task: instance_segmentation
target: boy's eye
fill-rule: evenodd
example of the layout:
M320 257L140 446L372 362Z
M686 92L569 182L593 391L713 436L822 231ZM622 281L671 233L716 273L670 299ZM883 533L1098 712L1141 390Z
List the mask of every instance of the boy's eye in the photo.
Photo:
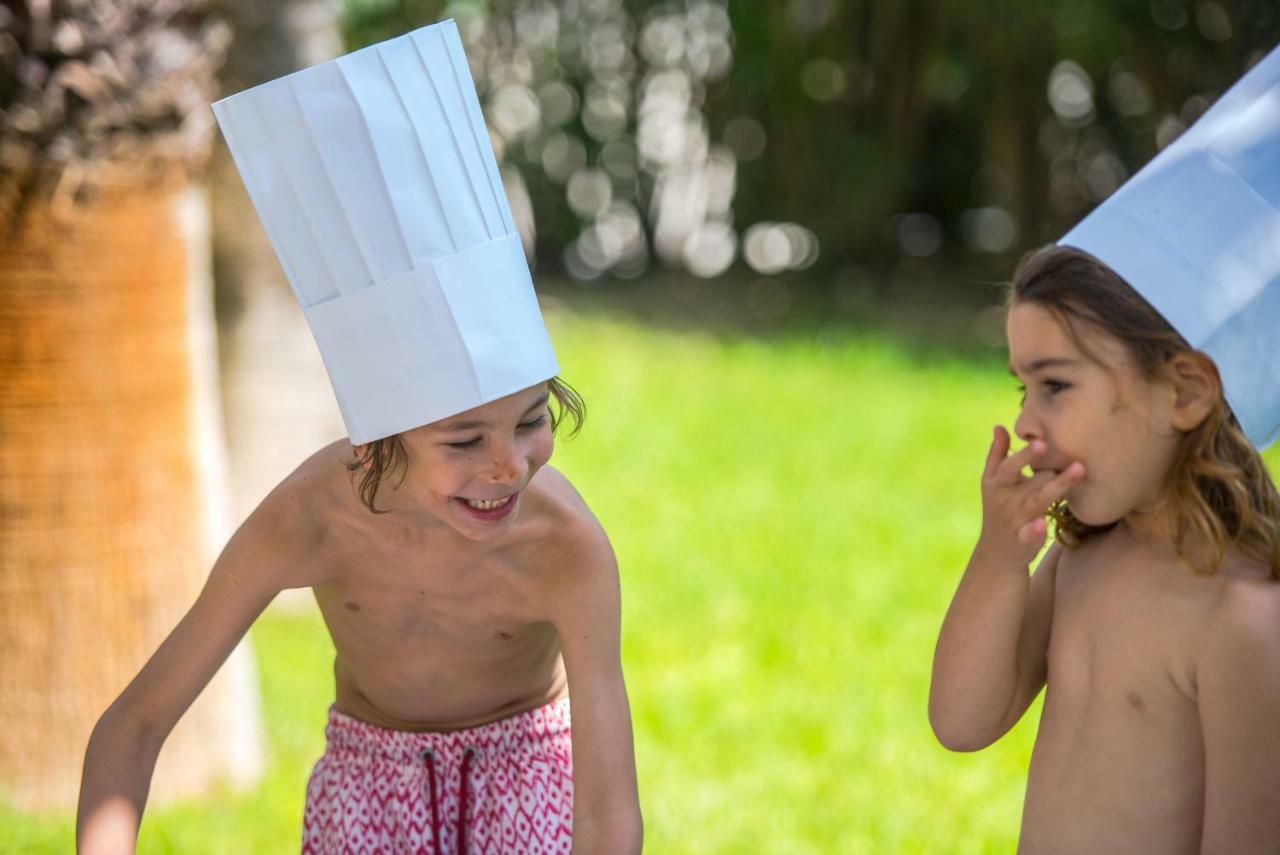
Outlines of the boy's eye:
M447 447L455 449L463 450L472 448L476 446L483 440L479 436L468 440L442 443ZM544 414L530 421L518 423L517 427L523 429L535 429L540 427L547 421L548 415Z

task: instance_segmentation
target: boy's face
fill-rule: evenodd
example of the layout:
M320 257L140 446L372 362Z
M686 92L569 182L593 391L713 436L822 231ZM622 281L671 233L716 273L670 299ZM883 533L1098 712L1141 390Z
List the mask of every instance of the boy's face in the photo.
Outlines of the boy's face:
M1163 480L1173 461L1180 435L1171 422L1176 392L1172 384L1145 379L1121 343L1083 322L1074 325L1080 345L1050 311L1036 304L1020 302L1010 309L1007 326L1011 370L1025 386L1025 397L1014 430L1026 442L1039 438L1047 449L1031 467L1037 471L1048 469L1059 473L1075 460L1084 464L1084 477L1065 497L1074 515L1088 525L1107 525L1133 514L1151 512L1159 502Z
M524 490L532 477L551 457L553 445L546 383L542 383L435 423L407 431L401 435L409 463L407 475L398 490L466 538L477 541L491 540L511 529L518 515Z

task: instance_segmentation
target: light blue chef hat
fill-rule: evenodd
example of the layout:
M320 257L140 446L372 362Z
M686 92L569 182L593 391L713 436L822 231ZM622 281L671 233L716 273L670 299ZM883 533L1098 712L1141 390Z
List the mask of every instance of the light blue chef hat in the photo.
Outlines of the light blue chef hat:
M442 419L551 378L559 371L536 299L522 245L513 222L458 31L450 20L400 36L228 97L212 106L246 187L316 338L352 442L360 444Z
M1058 242L1090 252L1124 278L1194 347L1207 353L1219 368L1228 402L1251 442L1263 449L1280 435L1280 52L1277 48L1258 63L1207 111L1205 115Z

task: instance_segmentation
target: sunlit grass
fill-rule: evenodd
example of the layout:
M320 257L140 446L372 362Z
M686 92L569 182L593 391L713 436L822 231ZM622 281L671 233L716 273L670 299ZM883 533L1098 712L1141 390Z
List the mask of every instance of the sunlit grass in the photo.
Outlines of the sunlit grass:
M561 445L553 462L569 475L605 524L619 556L624 586L624 658L632 704L648 852L660 853L1011 852L1038 705L1001 744L975 755L951 755L936 744L925 720L928 676L936 630L978 529L977 477L994 420L1011 418L1017 397L999 363L918 361L894 345L870 340L739 342L657 331L612 321L557 314L552 323L564 374L589 401L589 422L579 438ZM270 742L267 776L256 789L148 813L140 852L283 852L297 849L305 778L321 749L324 713L332 692L331 647L317 616L270 613L254 628ZM0 812L0 826L19 852L64 851L70 846L70 817L37 820Z
M937 626L977 529L976 478L993 419L1011 411L1015 395L997 364L921 364L885 343L724 343L695 336L670 336L614 325L570 324L557 331L568 375L593 407L588 429L557 460L590 501L614 540L623 571L626 624L625 660L633 699L643 802L653 852L824 852L1009 849L1016 836L1024 769L1034 728L1021 727L1004 744L977 758L951 755L936 745L926 720L928 673Z

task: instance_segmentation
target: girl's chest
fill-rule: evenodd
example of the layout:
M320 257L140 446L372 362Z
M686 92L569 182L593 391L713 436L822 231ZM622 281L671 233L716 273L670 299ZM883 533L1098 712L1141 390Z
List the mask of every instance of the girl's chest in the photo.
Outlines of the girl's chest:
M1195 629L1203 605L1163 568L1154 567L1130 558L1111 562L1077 561L1058 577L1048 655L1048 686L1058 700L1092 710L1137 716L1148 722L1161 719L1172 725L1195 719L1193 666Z

